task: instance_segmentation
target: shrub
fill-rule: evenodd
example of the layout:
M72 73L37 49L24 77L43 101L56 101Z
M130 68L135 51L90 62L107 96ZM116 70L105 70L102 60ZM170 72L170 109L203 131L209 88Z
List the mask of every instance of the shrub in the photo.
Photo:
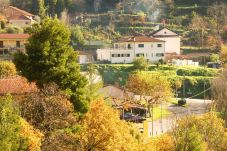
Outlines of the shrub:
M143 57L141 57L139 58L134 60L133 62L133 66L134 70L147 70L149 65L148 61Z
M16 75L16 70L15 66L12 62L6 61L0 61L0 78L4 78L11 77Z

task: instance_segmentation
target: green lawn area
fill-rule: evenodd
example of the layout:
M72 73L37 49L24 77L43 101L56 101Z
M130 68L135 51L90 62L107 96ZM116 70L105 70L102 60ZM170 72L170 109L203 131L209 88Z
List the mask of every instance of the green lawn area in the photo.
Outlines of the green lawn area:
M154 121L157 120L161 119L161 106L156 106L158 107L154 107ZM169 111L164 107L162 109L162 117L165 118L169 116L170 114L171 116L171 112ZM147 120L152 120L152 118L147 118Z

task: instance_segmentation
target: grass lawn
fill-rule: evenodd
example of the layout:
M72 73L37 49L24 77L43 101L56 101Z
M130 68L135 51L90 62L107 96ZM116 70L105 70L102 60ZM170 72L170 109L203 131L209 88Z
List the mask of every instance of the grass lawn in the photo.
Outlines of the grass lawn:
M154 121L157 120L161 119L161 106L156 106L158 107L154 107ZM167 110L165 106L163 106L162 111L162 117L164 118L169 116L170 114L171 116L171 112ZM152 118L147 118L147 120L152 120Z

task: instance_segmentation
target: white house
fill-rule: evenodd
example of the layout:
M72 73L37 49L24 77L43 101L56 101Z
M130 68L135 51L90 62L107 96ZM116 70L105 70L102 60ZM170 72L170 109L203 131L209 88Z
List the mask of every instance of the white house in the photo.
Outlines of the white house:
M102 61L109 61L112 63L132 63L135 58L138 57L143 57L149 61L150 62L157 62L161 59L165 60L164 59L165 50L164 47L165 41L154 38L145 36L128 36L130 37L125 37L114 43L114 47L112 48L102 49L98 49L97 52L97 60Z
M174 53L179 54L180 54L180 50L181 38L180 36L172 31L168 30L170 29L164 28L159 30L158 30L152 33L150 36L157 39L165 41L165 53L170 54Z

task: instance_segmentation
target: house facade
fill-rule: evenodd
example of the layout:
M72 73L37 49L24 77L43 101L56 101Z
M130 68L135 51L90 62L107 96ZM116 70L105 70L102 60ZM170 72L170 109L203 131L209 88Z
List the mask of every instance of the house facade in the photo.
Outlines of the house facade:
M97 52L97 60L100 61L108 61L112 63L132 63L135 58L139 57L143 57L149 61L150 62L157 62L162 59L163 61L164 59L165 53L164 44L165 46L165 41L145 36L128 36L130 37L125 37L121 39L113 44L113 48L102 49L98 49Z
M3 54L13 53L18 51L23 52L25 52L25 44L26 44L29 37L29 34L0 34L0 54L5 55Z
M166 28L165 28L158 30L152 33L150 36L151 37L161 40L165 41L165 53L168 54L180 54L181 37L177 34L170 30Z
M21 28L25 27L28 27L32 25L32 24L36 22L33 20L34 16L34 15L30 13L15 7L11 6L4 8L3 13L5 17L9 24L16 26L23 27Z

